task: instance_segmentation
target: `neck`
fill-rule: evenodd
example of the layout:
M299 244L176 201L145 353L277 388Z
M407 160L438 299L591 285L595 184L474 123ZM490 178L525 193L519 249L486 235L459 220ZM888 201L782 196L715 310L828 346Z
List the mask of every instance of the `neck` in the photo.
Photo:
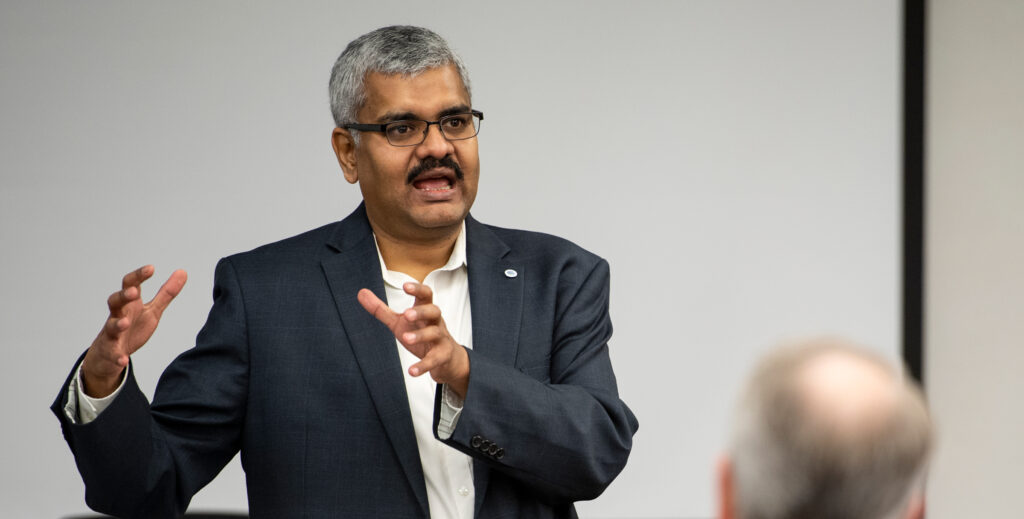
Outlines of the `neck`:
M461 229L461 223L445 233L426 240L413 240L401 239L385 232L370 222L375 234L378 247L387 269L407 274L421 283L429 273L445 265L450 257Z

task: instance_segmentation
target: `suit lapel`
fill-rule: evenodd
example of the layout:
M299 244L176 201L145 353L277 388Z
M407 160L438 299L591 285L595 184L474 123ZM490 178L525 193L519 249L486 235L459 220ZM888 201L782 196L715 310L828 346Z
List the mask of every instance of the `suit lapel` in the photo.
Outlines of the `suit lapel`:
M389 329L362 308L356 297L359 290L366 287L371 290L382 300L386 300L380 265L371 230L362 203L357 210L339 224L335 233L328 245L338 253L326 257L321 263L346 334L376 410L425 515L428 510L426 489L405 386L395 340Z
M471 217L466 218L467 246L467 262L472 321L473 347L475 354L482 355L503 365L514 366L518 348L526 272L523 264L517 264L509 257L510 249L494 232ZM475 509L480 510L489 479L489 466L477 459L474 463Z

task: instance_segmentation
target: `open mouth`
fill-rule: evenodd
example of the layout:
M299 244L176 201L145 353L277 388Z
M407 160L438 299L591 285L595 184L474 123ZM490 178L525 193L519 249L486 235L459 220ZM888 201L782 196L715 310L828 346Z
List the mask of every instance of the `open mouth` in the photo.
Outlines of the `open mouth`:
M454 186L454 174L449 174L442 172L429 172L421 175L412 182L413 187L419 190L430 191L443 191L452 189Z
M408 173L406 182L418 190L424 192L441 193L452 190L455 186L457 181L463 179L463 173L458 163L450 155L442 158L429 157L425 159Z

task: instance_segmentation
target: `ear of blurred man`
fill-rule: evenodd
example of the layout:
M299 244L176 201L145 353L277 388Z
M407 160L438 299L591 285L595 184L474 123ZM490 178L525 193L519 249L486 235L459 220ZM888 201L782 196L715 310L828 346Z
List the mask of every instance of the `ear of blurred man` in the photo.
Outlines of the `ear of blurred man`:
M723 455L719 459L717 465L718 515L718 519L737 519L735 508L735 499L734 482L732 462L728 457Z
M925 501L924 496L920 493L915 493L911 500L910 504L908 505L906 519L925 519Z

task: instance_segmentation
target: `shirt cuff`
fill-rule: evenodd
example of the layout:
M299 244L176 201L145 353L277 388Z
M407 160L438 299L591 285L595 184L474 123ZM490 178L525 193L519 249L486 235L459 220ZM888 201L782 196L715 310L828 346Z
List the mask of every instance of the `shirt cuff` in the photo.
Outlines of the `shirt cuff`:
M449 389L448 384L442 385L442 394L437 431L438 438L445 441L451 437L457 425L458 419L463 409L464 399Z
M66 416L72 423L83 425L94 421L102 411L106 409L124 387L130 365L124 370L120 384L110 395L102 398L91 398L85 392L81 380L81 370L84 360L76 369L68 388L68 396L64 411Z

